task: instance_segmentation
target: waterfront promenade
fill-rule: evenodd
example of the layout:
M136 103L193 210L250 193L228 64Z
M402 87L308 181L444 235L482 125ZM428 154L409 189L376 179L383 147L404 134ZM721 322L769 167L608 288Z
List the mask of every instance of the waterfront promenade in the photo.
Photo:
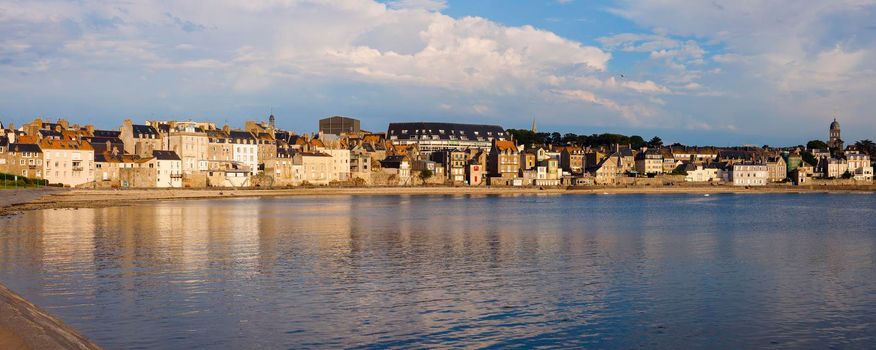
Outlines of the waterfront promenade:
M83 350L100 349L97 345L82 336L59 320L0 284L0 349L8 350L75 349Z

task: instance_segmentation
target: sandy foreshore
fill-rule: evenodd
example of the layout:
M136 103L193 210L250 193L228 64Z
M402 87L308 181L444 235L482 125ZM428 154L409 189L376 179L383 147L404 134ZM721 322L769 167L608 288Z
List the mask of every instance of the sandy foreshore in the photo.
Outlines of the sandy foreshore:
M151 189L101 190L71 189L13 190L18 193L0 191L0 196L6 199L0 199L0 215L8 215L12 213L29 210L67 208L89 208L130 205L145 201L257 197L309 196L359 195L568 195L601 194L706 194L729 193L822 193L826 192L871 193L876 192L876 186L871 185L849 186L812 186L808 187L780 186L754 187L750 188L729 186L682 185L676 186L581 187L577 188L539 188L477 187L372 187L350 188L301 188L279 189Z

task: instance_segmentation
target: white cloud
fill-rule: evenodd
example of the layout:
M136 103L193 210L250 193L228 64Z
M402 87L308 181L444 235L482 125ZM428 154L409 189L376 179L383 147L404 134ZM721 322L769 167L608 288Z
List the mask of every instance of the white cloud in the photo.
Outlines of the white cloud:
M156 0L117 3L98 1L66 2L41 1L7 2L0 0L0 31L9 34L0 39L0 54L10 63L0 66L0 83L7 83L12 74L25 74L35 83L51 79L61 94L73 94L63 77L103 77L87 79L96 86L134 80L144 85L136 89L141 99L152 90L157 99L178 96L229 96L267 94L298 89L316 96L344 98L331 92L333 86L357 86L357 91L369 91L375 86L417 97L440 96L443 106L472 106L449 110L498 117L510 110L498 101L521 101L531 98L548 98L550 89L579 90L580 81L591 79L601 83L587 89L649 104L648 95L668 93L669 89L653 81L615 81L605 78L611 54L603 49L578 42L532 26L508 26L480 17L453 18L440 12L446 5L445 1L403 0L384 3L366 0L294 0L263 2L224 0L205 2L171 2ZM552 100L530 100L534 107L552 109ZM121 94L126 87L102 86ZM590 103L581 103L569 108L589 108ZM628 115L627 108L608 108ZM612 106L611 99L601 98L605 105Z
M876 32L869 29L876 20L876 0L815 0L802 3L794 0L715 2L694 2L679 0L622 0L612 11L646 28L658 28L668 36L696 37L699 42L720 46L722 52L711 57L704 55L702 63L714 62L721 65L720 80L706 79L700 72L684 86L687 90L708 91L708 86L718 84L735 91L734 95L745 100L748 110L759 110L773 115L776 122L794 120L821 121L836 113L861 125L872 125L869 101L876 99L872 84L876 76ZM675 47L652 52L654 58L673 57Z
M552 93L563 98L572 100L585 102L600 106L612 111L618 112L620 116L633 126L639 126L643 125L642 118L654 115L654 111L643 106L637 105L627 105L621 104L612 99L598 96L592 91L576 89L555 89L549 91Z
M421 9L429 11L439 11L447 7L446 1L442 0L395 0L388 3L391 8L398 9Z

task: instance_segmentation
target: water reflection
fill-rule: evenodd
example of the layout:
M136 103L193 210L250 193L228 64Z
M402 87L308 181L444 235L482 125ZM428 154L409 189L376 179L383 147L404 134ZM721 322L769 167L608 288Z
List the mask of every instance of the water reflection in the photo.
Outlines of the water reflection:
M546 196L466 197L454 196L316 197L163 202L127 207L29 212L0 222L0 281L47 308L108 348L390 347L552 345L622 348L641 347L867 347L874 339L876 290L873 225L876 221L874 196L800 195L745 196L723 195L706 198L691 196Z

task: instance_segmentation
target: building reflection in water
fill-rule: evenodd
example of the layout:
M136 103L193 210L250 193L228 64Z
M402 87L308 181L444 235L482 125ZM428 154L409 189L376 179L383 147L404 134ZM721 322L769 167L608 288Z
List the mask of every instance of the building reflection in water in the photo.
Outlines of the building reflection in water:
M444 344L470 346L553 343L587 346L594 339L614 339L618 347L679 346L699 334L747 348L733 334L754 334L767 339L772 325L821 322L846 337L858 334L853 326L835 323L837 313L865 325L874 301L874 239L865 225L875 216L866 204L832 213L827 221L821 208L807 206L793 195L777 201L740 196L589 196L585 197L535 196L392 196L346 197L336 196L165 202L111 208L35 211L2 220L0 231L0 280L56 313L106 347L342 347L366 344L391 346ZM825 222L847 222L867 217L841 234L824 235ZM825 344L817 335L786 342L800 346ZM775 220L790 207L802 214L792 220ZM653 327L671 330L673 337L659 337Z

